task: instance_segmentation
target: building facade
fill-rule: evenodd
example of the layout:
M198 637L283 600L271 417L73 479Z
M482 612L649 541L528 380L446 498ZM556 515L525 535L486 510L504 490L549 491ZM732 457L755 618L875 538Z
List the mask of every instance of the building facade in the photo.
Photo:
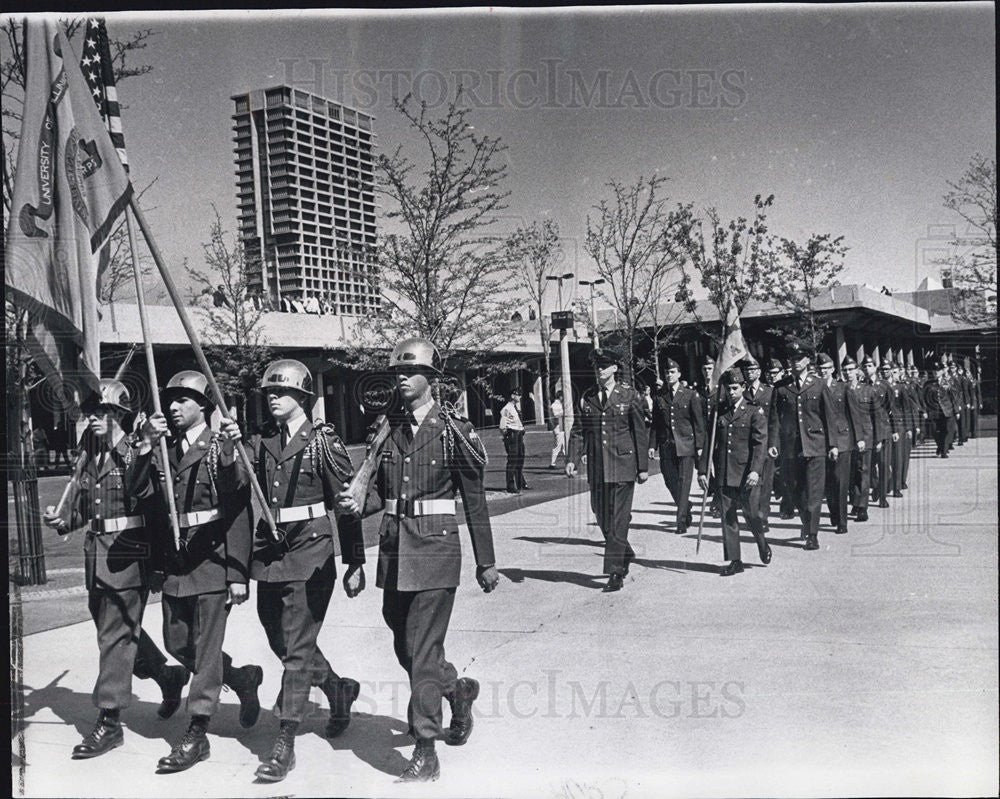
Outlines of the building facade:
M329 312L344 315L362 315L380 307L378 274L373 254L376 241L373 116L289 86L277 86L232 96L236 108L233 113L239 232L251 273L251 289L278 309L287 301L301 302L314 299Z

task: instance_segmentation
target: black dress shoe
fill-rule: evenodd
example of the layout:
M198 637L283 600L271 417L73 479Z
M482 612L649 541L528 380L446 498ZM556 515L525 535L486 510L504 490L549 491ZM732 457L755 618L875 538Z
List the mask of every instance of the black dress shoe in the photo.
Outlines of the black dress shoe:
M470 736L473 728L474 720L471 712L473 703L479 694L480 688L478 681L471 678L464 677L457 680L454 691L446 696L451 708L451 720L445 740L448 745L455 746L460 746L465 744Z
M908 490L908 486L907 483L904 482L901 487L904 490Z
M209 758L210 754L210 748L206 733L205 727L192 722L182 739L171 751L168 755L158 761L157 768L160 773L173 773L186 770L198 763Z
M769 523L767 521L763 521L765 522L762 522L762 531L766 533L770 531Z
M329 678L322 688L330 703L330 714L325 730L325 737L332 739L342 734L349 725L351 718L351 706L358 696L360 691L360 684L355 680L348 678Z
M256 723L260 712L260 704L258 694L258 690L263 680L263 671L261 667L256 665L248 665L236 669L230 668L224 672L224 684L235 692L240 702L239 722L242 728L250 728Z
M101 711L94 728L72 751L72 759L86 759L98 756L124 744L123 731L120 723L117 711Z
M882 508L886 508L890 507L890 505L887 500L883 498L883 499L879 501L877 507Z
M808 536L805 543L804 548L806 550L818 550L819 546L817 538L814 536Z
M744 572L744 566L740 560L734 560L720 571L720 576L724 577L733 576Z
M862 508L857 511L856 520L858 522L868 522L868 515L867 510Z
M903 496L902 492L900 491L893 491L890 495L891 497L896 498L902 498Z
M440 765L436 753L433 740L419 739L417 743L414 753L408 765L395 782L399 783L412 782L428 782L437 780L440 776Z
M835 532L837 534L848 534L848 528L846 523L837 525Z
M624 557L623 577L629 575L630 565L633 560L634 560L635 556L634 552L627 552Z
M622 574L616 573L612 573L606 586L602 589L604 593L615 592L621 590L623 586L623 578Z
M181 697L182 691L190 676L190 672L182 666L164 666L157 681L162 691L162 701L156 712L160 718L165 719L172 717L181 704Z
M267 758L256 770L255 775L257 779L267 782L275 782L283 780L295 766L294 738L297 723L284 722L281 726L272 749Z
M521 490L530 490L530 486L524 484L521 486Z
M794 512L785 510L781 510L779 515L782 520L789 520L794 518L795 516Z
M688 525L683 523L679 523L675 531L677 535L685 535L688 530Z
M772 551L769 545L765 542L763 548L759 547L758 548L761 562L766 565L770 563L772 559Z

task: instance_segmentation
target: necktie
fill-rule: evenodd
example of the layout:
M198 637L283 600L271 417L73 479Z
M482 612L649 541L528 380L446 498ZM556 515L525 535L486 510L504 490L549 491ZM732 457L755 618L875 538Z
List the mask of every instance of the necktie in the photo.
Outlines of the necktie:
M283 424L280 427L280 444L282 451L287 446L289 437L289 433L287 425Z
M415 418L412 413L406 413L405 422L403 429L403 435L404 441L408 444L412 443L414 436L413 428L417 425Z

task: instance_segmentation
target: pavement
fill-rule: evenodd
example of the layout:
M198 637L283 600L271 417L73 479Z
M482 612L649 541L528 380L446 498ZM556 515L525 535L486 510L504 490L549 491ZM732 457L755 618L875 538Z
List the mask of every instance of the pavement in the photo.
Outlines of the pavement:
M672 532L675 510L659 476L637 488L630 537L638 555L621 593L601 593L601 536L579 482L552 475L552 496L529 492L491 506L501 585L489 596L479 591L464 529L465 563L446 648L459 673L481 681L474 734L463 748L438 745L443 777L431 785L394 784L413 749L406 732L407 682L392 653L390 635L382 620L371 550L368 589L353 601L337 590L319 639L336 671L363 684L352 722L340 739L323 739L326 701L314 690L317 711L303 724L296 742L297 767L283 783L255 784L252 773L272 743L278 721L266 711L251 731L238 727L236 697L226 692L210 731L212 758L181 774L155 775L155 764L186 729L183 711L166 723L155 716L160 692L151 681L133 681L134 703L124 713L125 745L98 759L73 762L68 753L95 720L90 696L98 655L90 620L17 637L12 646L16 703L22 703L23 734L13 739L13 795L130 797L425 796L594 798L686 796L977 796L998 792L997 438L976 438L942 461L927 443L915 453L907 494L842 537L821 526L819 552L803 551L796 522L771 522L772 564L760 565L749 533L742 538L747 573L723 580L717 574L723 563L719 521L707 515L699 552L694 529L682 537ZM264 665L263 704L270 708L279 690L280 664L270 652L251 602L231 611L225 646L237 662ZM11 610L15 627L46 601L20 602L12 585ZM160 605L150 605L143 626L160 642Z

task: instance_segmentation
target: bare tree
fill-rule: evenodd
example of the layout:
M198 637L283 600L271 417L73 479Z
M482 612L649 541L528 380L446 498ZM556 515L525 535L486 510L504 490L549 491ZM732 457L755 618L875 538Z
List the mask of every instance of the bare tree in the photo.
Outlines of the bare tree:
M636 331L641 319L646 316L655 300L654 289L663 276L678 265L669 230L673 220L666 206L668 198L661 196L666 177L654 176L647 179L640 177L634 184L628 185L614 180L607 184L613 196L610 201L602 199L594 208L594 217L588 216L585 249L596 264L598 276L604 279L606 288L599 292L622 316L627 347L627 362L629 378L633 372Z
M976 153L960 180L948 183L949 190L944 197L944 206L957 214L965 222L965 229L954 237L951 243L955 253L938 261L951 283L951 311L954 318L973 324L995 324L997 315L997 162Z
M650 367L654 373L657 382L662 380L660 361L660 349L677 338L679 332L678 323L685 310L683 299L683 270L679 266L661 272L652 282L652 298L647 323L643 325L642 329L651 342L651 352L648 359L638 358L637 362L642 367Z
M504 250L505 261L514 271L520 283L536 309L539 328L539 338L542 349L542 370L543 416L548 417L550 378L549 370L550 334L548 322L543 311L546 290L550 282L547 278L555 274L563 259L563 251L560 243L558 223L546 218L540 226L537 222L518 227L505 241Z
M206 271L187 267L193 286L202 290L192 290L194 301L206 308L206 325L203 331L206 356L216 375L220 387L230 402L234 400L240 420L246 423L246 395L256 385L272 355L262 325L264 312L251 301L249 286L252 271L239 238L225 232L218 212L213 205L214 219L211 226L209 242L203 243Z
M754 209L752 220L742 216L724 223L715 208L708 208L702 217L694 213L692 205L681 205L674 213L672 232L676 247L684 256L684 273L678 293L686 311L693 316L703 331L714 341L717 348L721 345L725 318L731 301L735 304L737 312L741 315L749 301L758 295L769 273L774 269L777 257L773 240L768 231L766 215L774 200L773 194L766 198L756 195L753 202ZM706 322L699 312L694 279L695 275L719 319Z

